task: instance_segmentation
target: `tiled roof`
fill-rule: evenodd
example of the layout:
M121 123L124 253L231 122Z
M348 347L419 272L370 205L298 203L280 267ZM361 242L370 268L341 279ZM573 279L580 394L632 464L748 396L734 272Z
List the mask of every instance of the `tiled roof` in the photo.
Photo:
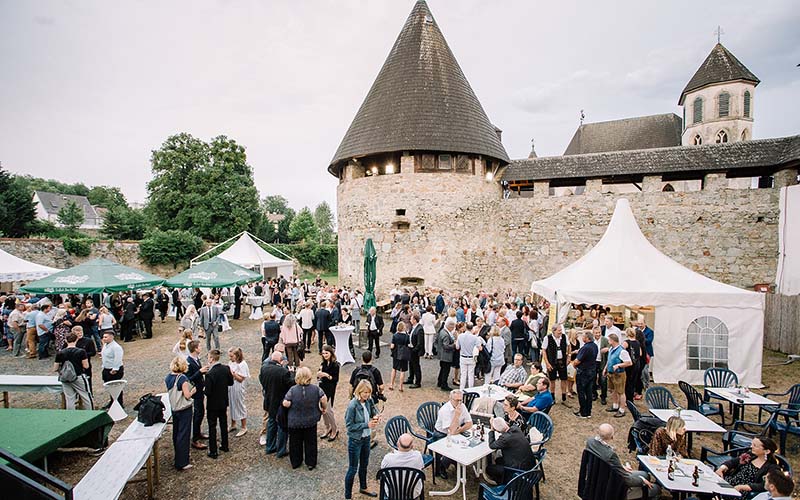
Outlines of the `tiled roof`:
M681 145L682 123L681 118L673 113L638 117L603 122L584 124L577 129L564 154L569 155L616 151L669 147Z
M721 44L717 43L705 60L687 84L680 96L678 104L683 105L684 98L687 93L712 84L740 80L752 82L756 85L761 82L752 72Z
M71 201L83 209L86 220L94 220L98 218L98 214L85 196L69 195L40 191L35 191L35 194L41 202L43 208L49 215L57 215L62 207Z
M696 146L688 146L549 157L513 160L502 175L502 181L600 178L618 176L643 175L653 175L684 172L727 171L776 167L791 163L800 164L800 135L788 137Z
M417 1L370 90L345 135L328 168L335 176L341 163L351 159L379 153L417 150L480 154L506 162L509 158L496 132L446 42L426 3Z

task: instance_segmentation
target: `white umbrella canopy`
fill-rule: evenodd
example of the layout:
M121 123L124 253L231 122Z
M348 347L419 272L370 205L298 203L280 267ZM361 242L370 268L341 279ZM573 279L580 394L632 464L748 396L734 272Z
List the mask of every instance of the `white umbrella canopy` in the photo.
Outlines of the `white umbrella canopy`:
M26 281L39 279L50 275L60 271L59 269L34 263L23 259L0 249L0 282Z

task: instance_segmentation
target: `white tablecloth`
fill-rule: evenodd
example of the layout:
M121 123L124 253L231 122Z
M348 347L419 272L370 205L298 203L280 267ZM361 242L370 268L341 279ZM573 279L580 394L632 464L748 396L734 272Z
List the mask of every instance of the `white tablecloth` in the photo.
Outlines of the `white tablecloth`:
M636 456L644 468L653 475L661 486L672 492L711 493L723 494L727 496L739 497L740 493L714 473L712 469L698 460L682 459L679 463L673 480L667 479L667 472L668 464L666 460L661 459L647 455ZM699 468L700 475L697 487L692 486L692 476L695 465Z
M685 421L687 432L710 432L723 433L727 431L722 427L698 412L693 410L682 410L680 416ZM665 422L672 416L678 416L674 410L666 409L650 409L650 413Z
M735 389L723 388L706 388L706 390L731 402L736 404L745 405L765 406L768 405L777 405L778 403L758 394L751 392L744 394L739 394Z
M354 326L344 326L342 327L331 327L330 330L334 337L336 345L335 350L337 360L343 365L347 363L354 363L355 361L349 350L349 341L354 330Z
M476 393L480 397L488 397L497 401L503 401L505 397L512 394L512 393L503 387L495 384L488 385L477 386L463 390L465 392Z

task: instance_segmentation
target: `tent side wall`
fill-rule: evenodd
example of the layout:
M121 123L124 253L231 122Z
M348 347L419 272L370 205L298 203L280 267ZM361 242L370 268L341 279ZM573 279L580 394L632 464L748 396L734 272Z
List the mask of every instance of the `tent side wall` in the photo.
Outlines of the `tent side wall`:
M740 384L755 387L761 386L763 329L764 325L763 310L746 308L712 307L690 307L662 306L656 308L654 331L654 357L652 361L653 376L656 383L665 383L674 384L682 380L694 385L702 385L704 369L690 370L687 364L688 350L687 352L688 327L696 319L706 317L716 318L724 324L728 331L727 342L728 368L737 373ZM702 343L708 347L712 344ZM704 337L710 341L711 337Z

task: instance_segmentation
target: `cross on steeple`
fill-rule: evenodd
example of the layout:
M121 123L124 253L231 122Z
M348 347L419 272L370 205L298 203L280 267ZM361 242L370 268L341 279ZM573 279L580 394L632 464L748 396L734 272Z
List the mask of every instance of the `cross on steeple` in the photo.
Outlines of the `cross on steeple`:
M721 43L721 35L726 33L724 31L719 24L717 28L714 32L714 33L717 37L718 43Z

